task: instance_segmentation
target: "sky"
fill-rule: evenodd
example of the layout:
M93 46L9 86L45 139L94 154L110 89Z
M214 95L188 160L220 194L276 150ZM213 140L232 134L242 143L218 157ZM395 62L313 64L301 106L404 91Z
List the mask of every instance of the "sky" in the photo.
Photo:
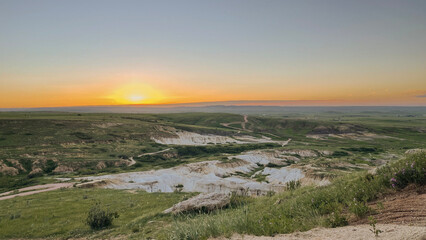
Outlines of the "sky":
M166 104L227 101L289 102L313 105L405 105L426 106L426 1L365 0L349 1L224 0L165 1L121 0L72 0L67 1L47 0L0 0L0 108L76 106L133 104Z

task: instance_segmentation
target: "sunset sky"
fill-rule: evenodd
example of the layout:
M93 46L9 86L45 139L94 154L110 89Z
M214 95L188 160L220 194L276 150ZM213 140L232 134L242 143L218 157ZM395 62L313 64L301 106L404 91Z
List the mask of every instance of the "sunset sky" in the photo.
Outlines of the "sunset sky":
M41 0L0 0L0 108L141 104L157 104L249 100L289 100L321 105L426 105L426 0L341 1L229 0L218 1L196 0L192 1L94 0L51 1Z

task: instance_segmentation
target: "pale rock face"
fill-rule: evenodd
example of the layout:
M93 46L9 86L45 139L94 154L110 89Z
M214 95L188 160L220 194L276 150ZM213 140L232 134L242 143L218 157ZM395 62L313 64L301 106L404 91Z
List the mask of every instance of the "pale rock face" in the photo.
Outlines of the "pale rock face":
M201 145L214 144L237 143L243 143L235 139L229 137L216 135L203 135L196 133L189 132L183 131L177 131L173 133L177 136L175 137L165 137L151 138L157 143L169 145Z
M221 193L213 193L205 194L206 193L195 196L189 199L176 204L172 207L166 210L162 213L171 213L176 214L178 213L191 211L204 209L208 211L212 211L213 210L222 208L226 206L230 203L230 195Z
M105 163L102 161L100 162L98 162L96 166L96 169L103 169L107 167Z
M418 148L416 149L410 149L405 152L405 154L414 154L424 152L426 152L426 149L422 149Z
M291 181L308 179L300 169L292 167L279 167L277 168L265 167L254 174L254 170L259 168L259 165L267 166L269 162L278 165L286 165L289 158L299 160L298 158L285 155L286 153L281 150L258 150L256 151L251 151L235 156L229 157L230 161L223 162L219 161L208 161L186 164L167 169L156 170L141 172L135 172L80 178L95 181L104 181L106 184L100 187L119 189L140 189L150 192L172 192L176 191L210 193L222 193L227 194L233 192L246 195L264 195L271 191L276 192L284 191L286 188L286 183ZM255 176L258 174L266 175L266 182L257 182ZM310 178L310 183L315 184L327 184ZM251 177L242 177L245 175L251 175Z
M276 143L280 144L284 146L289 143L291 139L284 141L275 141L268 137L256 138L248 135L242 136L236 136L232 137L216 135L211 134L205 135L200 134L192 132L184 131L173 129L169 129L163 130L170 134L175 135L171 137L151 137L151 139L157 143L161 144L170 145L191 145L196 146L212 144L226 144L233 143L237 144L258 143Z
M304 177L303 172L299 169L293 168L283 168L279 169L273 168L265 168L262 172L263 175L270 175L265 178L272 184L283 185L284 185L288 182L292 181L296 181Z
M19 170L13 167L10 167L6 165L6 164L2 162L4 161L0 161L0 173L4 174L5 175L14 176L19 174Z
M40 168L34 168L34 166L32 170L29 174L31 175L38 174L38 173L42 173L44 171Z
M289 154L296 154L302 157L317 157L318 155L315 151L311 150L286 150L288 151L283 151Z
M124 189L142 189L148 192L171 192L178 190L177 185L184 186L178 189L187 192L196 192L209 193L213 192L220 193L226 193L235 192L240 194L257 195L263 195L270 191L283 191L285 188L285 183L292 180L296 180L305 177L300 169L284 167L280 169L272 168L265 168L264 173L269 175L270 183L264 182L258 182L254 179L241 177L234 175L238 172L245 173L250 173L259 166L254 162L249 162L240 160L235 163L223 163L219 161L210 161L187 164L168 169L155 170L151 171L127 173L82 178L80 179L100 180L104 180L108 183L103 187L107 188Z
M221 167L221 161L209 161L184 165L172 168L153 171L128 173L83 178L83 179L100 180L106 180L107 184L104 188L127 189L142 189L148 192L172 192L176 190L178 185L182 185L182 191L187 192L200 192L207 193L216 192L220 193L241 192L247 192L251 195L261 195L271 191L278 191L282 186L277 186L263 182L261 183L254 180L231 175L238 172L248 173L258 165L248 163L234 167Z
M53 172L58 173L63 173L72 172L74 171L73 168L72 168L68 166L62 165L60 165L54 169Z
M14 159L7 159L9 162L13 164L14 168L16 168L21 171L26 172L26 170L25 169L19 161Z
M269 151L256 150L254 151L250 151L240 155L235 156L236 158L241 159L248 162L256 164L260 164L265 165L269 163L280 165L286 164L286 161L290 160L291 161L298 161L300 160L296 157L285 155L288 152L275 150Z
M319 153L325 156L329 156L333 154L333 151L326 150L323 150L319 151Z

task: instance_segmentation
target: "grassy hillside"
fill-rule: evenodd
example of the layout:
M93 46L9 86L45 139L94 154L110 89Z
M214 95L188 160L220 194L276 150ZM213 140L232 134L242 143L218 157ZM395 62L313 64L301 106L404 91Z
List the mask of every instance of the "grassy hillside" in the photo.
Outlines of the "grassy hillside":
M335 151L343 154L330 157L308 158L301 162L329 168L333 171L333 164L339 169L338 162L372 164L377 159L390 159L389 154L402 155L407 149L424 147L426 119L421 115L409 115L366 113L347 115L336 113L314 113L302 115L298 114L280 117L249 116L245 131L240 123L244 121L243 115L220 113L141 114L107 114L28 112L4 113L0 114L0 160L3 166L15 168L15 172L11 174L4 171L0 174L0 192L24 186L53 181L49 176L58 175L66 177L130 171L139 171L170 167L189 162L208 160L214 160L229 152L238 153L238 147L218 147L206 153L204 147L192 147L190 151L200 153L192 156L182 154L182 148L176 147L171 149L168 158L162 155L137 158L140 154L167 149L168 146L157 144L150 137L165 134L159 131L159 127L170 127L202 134L215 134L227 136L238 135L267 136L277 140L293 139L285 149L306 149ZM353 133L363 131L387 137L376 138L369 140L357 140L343 137L328 137L321 140L306 137L310 134L325 134ZM134 157L137 161L135 165L128 167L130 157ZM355 150L368 148L376 150L368 152ZM254 148L271 148L267 145L259 145ZM240 152L248 149L241 147Z
M318 188L304 187L270 196L257 198L241 197L233 197L231 207L211 213L191 213L175 216L160 213L175 203L194 195L182 193L148 193L136 191L93 189L66 189L29 196L0 201L0 238L31 238L52 237L56 238L81 237L107 238L117 236L125 236L130 239L141 239L153 237L157 239L206 239L211 236L228 236L234 233L261 235L271 235L296 231L304 231L318 226L333 227L346 225L350 217L364 218L375 210L367 207L367 202L384 195L399 191L409 184L425 185L426 153L421 153L393 163L379 170L377 174L355 173L340 178L328 186ZM118 212L119 218L113 221L113 227L100 231L92 231L84 222L90 207L99 201L105 209ZM398 185L392 186L394 177Z
M157 235L166 222L168 225L172 220L171 216L161 214L162 211L185 198L192 196L194 194L176 193L169 194L159 193L148 193L141 191L128 191L97 189L79 189L66 189L29 196L0 201L0 205L2 210L0 214L0 238L43 238L48 237L59 238L63 238L87 236L95 236L97 237L130 234L141 237L145 237ZM99 201L102 207L114 211L118 211L119 217L113 221L113 228L99 232L91 230L85 223L89 208Z
M168 237L172 239L205 239L209 237L230 236L234 233L271 236L281 233L288 233L296 231L306 231L317 226L332 227L345 226L350 217L363 218L376 211L368 207L367 203L381 196L398 191L411 184L423 187L426 183L426 153L419 154L410 156L380 169L377 174L358 173L347 175L338 179L329 186L315 188L307 187L281 193L271 197L264 197L253 200L241 198L237 207L220 211L210 214L191 215L184 217L177 217Z

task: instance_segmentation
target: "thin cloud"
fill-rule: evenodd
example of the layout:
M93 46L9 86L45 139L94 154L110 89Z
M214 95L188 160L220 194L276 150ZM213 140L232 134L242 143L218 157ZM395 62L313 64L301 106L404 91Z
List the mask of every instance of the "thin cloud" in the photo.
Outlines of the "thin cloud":
M426 94L422 94L424 95L419 95L415 97L419 98L426 98Z

